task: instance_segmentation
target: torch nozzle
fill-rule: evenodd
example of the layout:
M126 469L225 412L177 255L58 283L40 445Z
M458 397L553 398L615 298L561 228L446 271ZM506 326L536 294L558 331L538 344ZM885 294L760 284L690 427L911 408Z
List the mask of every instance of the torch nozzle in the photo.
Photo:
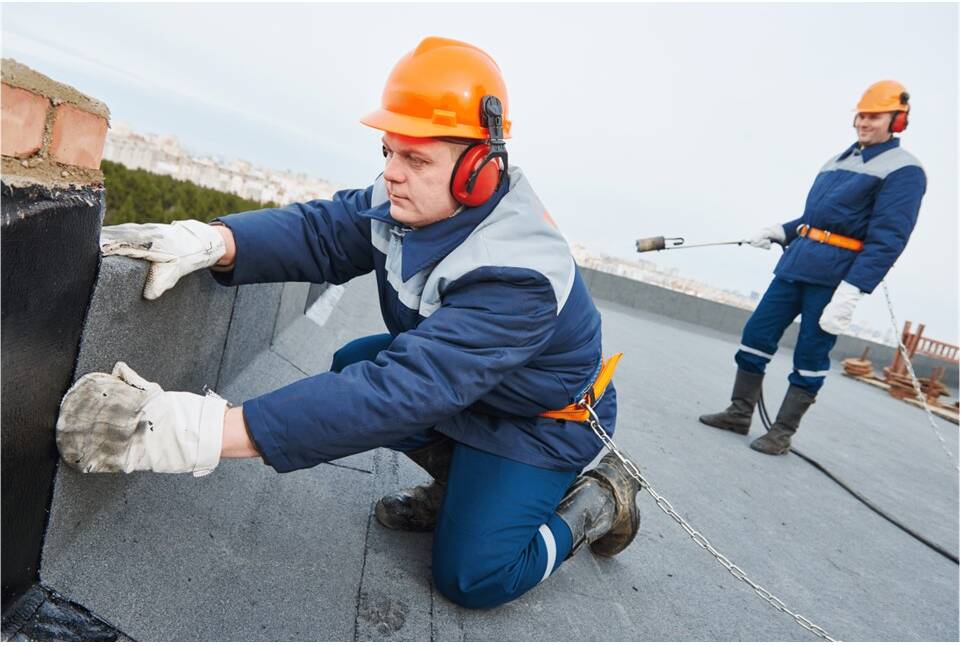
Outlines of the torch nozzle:
M665 236L658 236L656 237L644 238L636 240L636 246L637 252L645 252L662 250L666 248Z

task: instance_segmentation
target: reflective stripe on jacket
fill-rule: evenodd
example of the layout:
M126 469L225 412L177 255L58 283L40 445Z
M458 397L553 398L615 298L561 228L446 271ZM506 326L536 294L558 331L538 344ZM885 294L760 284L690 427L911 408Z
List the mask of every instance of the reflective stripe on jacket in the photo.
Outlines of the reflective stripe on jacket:
M394 340L376 359L347 366L342 372L316 375L243 403L246 422L267 463L279 471L290 471L392 443L430 426L462 443L531 465L557 469L581 469L596 456L602 445L584 425L538 417L541 411L566 407L594 381L601 359L601 320L562 235L550 223L544 208L519 168L510 168L509 179L487 203L421 229L408 229L392 219L382 178L365 190L340 191L334 198L226 216L218 219L233 230L238 257L233 272L213 274L222 284L295 281L338 284L375 270L383 319ZM615 392L612 384L597 407L607 427L614 427Z
M872 292L889 270L903 250L915 225L926 186L926 176L918 160L900 147L899 139L894 137L888 141L860 150L855 143L839 156L831 158L820 170L808 195L803 216L784 224L788 247L775 268L775 275L780 278L836 287L843 279L866 293ZM798 237L796 229L800 223L863 241L863 251L857 252Z

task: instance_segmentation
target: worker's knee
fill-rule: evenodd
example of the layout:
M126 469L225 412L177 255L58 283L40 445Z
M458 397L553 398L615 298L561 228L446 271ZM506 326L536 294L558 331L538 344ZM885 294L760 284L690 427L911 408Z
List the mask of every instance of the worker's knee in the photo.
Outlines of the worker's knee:
M498 572L487 571L474 559L439 558L436 554L432 564L432 573L435 587L445 598L458 605L470 609L491 608L505 603L515 597L498 585Z

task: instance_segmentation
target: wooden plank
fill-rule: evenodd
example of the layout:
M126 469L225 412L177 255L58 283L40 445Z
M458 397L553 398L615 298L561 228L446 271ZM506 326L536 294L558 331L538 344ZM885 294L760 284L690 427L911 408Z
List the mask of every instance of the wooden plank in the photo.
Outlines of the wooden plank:
M929 407L932 412L942 418L952 422L958 425L960 422L960 413L953 408L937 405L930 404ZM884 390L890 390L890 385L881 380L867 377L849 375L844 373L848 377ZM902 401L921 409L922 405L915 397L909 398L901 398Z

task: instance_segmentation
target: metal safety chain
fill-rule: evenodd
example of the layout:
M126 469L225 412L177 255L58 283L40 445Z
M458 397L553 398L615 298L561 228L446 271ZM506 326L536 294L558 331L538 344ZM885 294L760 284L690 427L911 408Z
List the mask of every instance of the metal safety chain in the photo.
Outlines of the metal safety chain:
M612 453L618 457L627 471L654 500L659 508L680 525L693 541L712 555L733 577L749 586L754 593L776 609L787 614L800 626L822 639L832 642L836 641L823 629L801 615L793 612L778 598L750 579L744 571L715 549L701 533L696 530L674 510L670 503L653 489L630 459L623 455L602 426L596 413L587 400L583 399L579 404L589 412L588 423L596 435Z
M913 384L917 400L920 402L926 413L931 426L941 444L943 450L952 462L957 472L959 471L959 465L955 457L950 451L947 446L944 438L939 431L936 422L916 376L905 346L902 341L901 335L898 330L895 314L886 282L882 282L883 291L887 304L893 328L898 344L900 353L905 363Z

